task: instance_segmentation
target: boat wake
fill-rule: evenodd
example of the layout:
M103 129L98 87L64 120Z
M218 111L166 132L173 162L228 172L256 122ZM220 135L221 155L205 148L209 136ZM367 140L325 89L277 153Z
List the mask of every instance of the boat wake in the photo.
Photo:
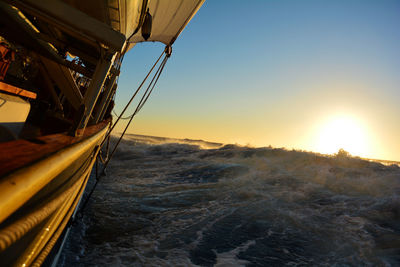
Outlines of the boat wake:
M123 265L136 266L239 266L330 265L399 266L400 260L400 166L393 164L389 166L356 158L335 156L329 157L306 152L267 148L252 148L197 141L128 135L122 142L87 207L82 221L73 227L59 263L63 266Z

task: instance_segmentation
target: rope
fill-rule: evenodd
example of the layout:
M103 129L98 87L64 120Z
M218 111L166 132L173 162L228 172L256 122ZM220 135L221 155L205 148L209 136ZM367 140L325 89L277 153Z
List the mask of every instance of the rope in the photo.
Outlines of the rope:
M171 47L167 46L150 70L123 110L115 122L110 129L102 142L99 147L99 152L96 159L95 165L95 176L96 181L88 195L79 210L79 215L76 217L83 218L83 213L88 203L100 180L100 176L105 173L106 168L128 128L133 118L142 108L149 98L155 87L171 53L172 52ZM121 116L125 113L125 112L148 78L153 70L160 60L165 52L165 56L144 93L135 110L131 115L125 118ZM117 143L114 147L110 155L108 155L109 153L110 134L120 119L130 119L119 139ZM107 139L107 158L104 160L102 156L100 148L101 148ZM99 177L98 173L98 163L99 159L103 165L103 169Z
M147 100L153 90L164 67L168 58L166 55L163 60L152 79L140 101L138 105L136 110L130 115L126 117L121 117L122 113L119 115L117 115L113 108L113 111L114 115L118 117L122 120L126 120L129 119L137 114L141 109ZM148 92L150 86L151 88L150 92ZM147 95L147 96L145 99L144 97ZM155 79L155 83L154 81Z
M131 119L129 118L133 115L132 114L126 117L121 117L120 120L124 120ZM121 116L117 114L114 109L112 110L113 114L117 117L119 117Z
M150 75L153 70L158 63L161 58L165 52L165 50L164 50L159 57L146 76L135 92L132 96L130 100L128 102L118 118L109 131L106 137L108 137L119 121L122 117L125 112L130 105L133 100L136 96L147 79ZM102 143L103 145L104 141L104 139Z
M123 132L119 138L110 155L109 158L104 165L103 170L103 174L108 164L115 152L117 148L128 128L134 117L142 108L147 101L153 90L168 60L169 56L170 55L166 53L166 54L163 60L151 81L142 97L137 106L134 113L131 115L129 121L126 126Z

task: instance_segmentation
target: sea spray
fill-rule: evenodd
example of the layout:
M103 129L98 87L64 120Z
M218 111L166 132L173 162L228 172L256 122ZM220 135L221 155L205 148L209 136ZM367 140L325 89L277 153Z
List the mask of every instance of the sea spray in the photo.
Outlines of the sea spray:
M269 148L252 148L196 141L171 139L130 135L124 140L90 201L82 221L74 226L61 259L62 266L121 265L136 266L239 266L326 265L399 266L400 262L400 168L394 164L388 166L352 157L325 156L312 153Z

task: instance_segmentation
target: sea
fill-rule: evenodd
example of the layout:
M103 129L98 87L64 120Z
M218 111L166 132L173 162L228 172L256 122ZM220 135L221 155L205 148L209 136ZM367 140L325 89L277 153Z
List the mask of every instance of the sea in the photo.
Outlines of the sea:
M83 211L74 222L57 265L74 267L81 266L400 266L400 166L394 162L377 162L341 154L333 155L322 155L309 152L268 147L256 148L230 144L226 145L198 140L185 140L135 135L126 135ZM94 176L87 188L93 187Z

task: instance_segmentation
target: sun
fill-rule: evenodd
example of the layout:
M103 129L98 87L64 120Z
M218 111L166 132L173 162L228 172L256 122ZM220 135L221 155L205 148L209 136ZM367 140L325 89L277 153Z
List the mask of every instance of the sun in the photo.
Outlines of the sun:
M368 146L366 137L367 133L364 128L362 124L356 119L350 116L342 115L331 118L321 124L319 131L317 140L316 149L321 153L328 154L332 154L337 152L341 148L347 151L351 154L357 156L362 156L367 154Z

